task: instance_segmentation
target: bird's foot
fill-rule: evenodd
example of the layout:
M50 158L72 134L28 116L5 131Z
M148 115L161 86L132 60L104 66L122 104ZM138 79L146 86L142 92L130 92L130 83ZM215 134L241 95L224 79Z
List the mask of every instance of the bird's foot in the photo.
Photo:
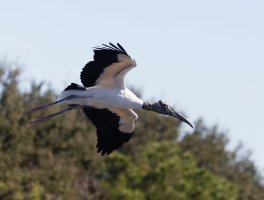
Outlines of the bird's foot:
M39 116L41 117L37 117L34 121L29 122L29 127L31 128L35 127L41 123L42 122L47 120L48 119L50 118L46 116Z
M39 111L48 107L48 105L36 105L32 107L27 109L26 114L29 114Z

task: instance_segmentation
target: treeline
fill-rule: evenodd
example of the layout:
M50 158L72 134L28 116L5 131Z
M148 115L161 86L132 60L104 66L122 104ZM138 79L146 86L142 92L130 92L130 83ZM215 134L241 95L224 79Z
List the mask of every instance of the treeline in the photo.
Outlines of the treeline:
M30 89L25 91L18 87L21 83L19 70L2 63L0 67L0 199L11 200L28 200L57 199L61 200L90 199L101 200L116 199L139 200L143 199L158 200L264 200L264 186L259 173L255 165L244 152L243 146L232 151L227 150L228 137L216 127L207 127L200 118L196 121L194 132L186 133L179 139L181 125L179 121L150 112L136 111L139 116L134 134L131 140L109 156L102 156L96 153L96 136L94 128L81 110L72 111L52 119L35 128L29 128L28 124L35 116L24 114L27 107L40 103L50 102L56 100L56 95L52 89L46 89L45 84L31 83ZM58 107L53 107L47 111L43 111L37 114L43 115L59 109Z

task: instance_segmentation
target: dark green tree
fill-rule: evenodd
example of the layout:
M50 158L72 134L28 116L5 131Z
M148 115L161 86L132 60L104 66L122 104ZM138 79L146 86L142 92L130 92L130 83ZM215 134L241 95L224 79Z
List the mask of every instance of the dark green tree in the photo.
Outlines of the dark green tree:
M224 199L235 200L237 196L237 186L228 181L224 178L219 177L202 168L198 167L194 158L189 152L183 152L175 142L164 141L162 142L149 142L138 150L137 154L131 157L124 154L113 154L109 159L107 163L107 170L105 176L106 199L149 199L153 200L157 199L175 199L184 200L195 199L220 200Z
M223 132L219 131L218 127L216 126L209 128L205 126L203 120L199 119L195 124L195 129L193 133L186 134L180 143L181 148L185 151L191 152L195 157L197 161L199 167L202 167L217 175L225 178L232 182L237 184L239 189L239 195L238 200L257 200L264 199L264 187L262 183L262 178L255 165L250 159L249 155L247 153L243 153L244 149L241 145L233 151L228 150L227 146L229 141L227 137Z

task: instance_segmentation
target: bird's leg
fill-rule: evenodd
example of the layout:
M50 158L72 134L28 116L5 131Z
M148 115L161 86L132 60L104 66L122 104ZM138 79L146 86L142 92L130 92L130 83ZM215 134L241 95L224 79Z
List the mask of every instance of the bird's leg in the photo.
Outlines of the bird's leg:
M48 107L59 103L63 101L68 100L75 98L78 98L78 96L72 95L69 96L54 102L42 105L37 105L32 107L26 110L28 111L25 113L29 113L28 114L36 112L43 109L48 108Z
M75 109L81 107L81 105L73 105L71 106L70 106L60 111L50 114L51 115L41 116L37 117L34 121L32 121L28 124L30 124L30 127L35 127L40 123L49 119L60 114L64 113L73 109Z

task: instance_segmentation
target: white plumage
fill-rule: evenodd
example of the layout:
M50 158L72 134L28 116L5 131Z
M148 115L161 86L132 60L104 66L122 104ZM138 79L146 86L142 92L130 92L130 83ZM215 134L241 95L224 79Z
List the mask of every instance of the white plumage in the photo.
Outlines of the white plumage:
M92 86L94 87L87 88L84 90L67 90L62 92L58 100L60 100L72 95L76 96L76 98L71 99L60 102L61 105L74 104L90 106L97 108L123 108L140 109L143 105L143 101L140 99L133 93L128 89L126 88L122 89L102 86Z
M139 98L125 86L124 79L127 72L136 66L136 62L130 57L121 45L117 43L117 46L110 43L107 45L103 44L102 48L97 46L94 50L94 60L87 63L81 73L81 79L83 86L73 83L66 88L60 95L59 99L55 102L44 105L34 107L28 110L29 114L56 104L63 105L67 105L68 107L56 113L50 115L38 117L35 121L31 122L31 126L35 126L41 122L57 115L73 109L82 108L84 112L96 127L97 131L97 151L104 155L105 153L109 154L114 150L120 147L125 142L129 140L133 132L135 123L138 118L137 114L131 109L142 109L154 111L163 114L175 117L183 121L192 127L191 123L167 104L161 101L153 104L145 102Z

